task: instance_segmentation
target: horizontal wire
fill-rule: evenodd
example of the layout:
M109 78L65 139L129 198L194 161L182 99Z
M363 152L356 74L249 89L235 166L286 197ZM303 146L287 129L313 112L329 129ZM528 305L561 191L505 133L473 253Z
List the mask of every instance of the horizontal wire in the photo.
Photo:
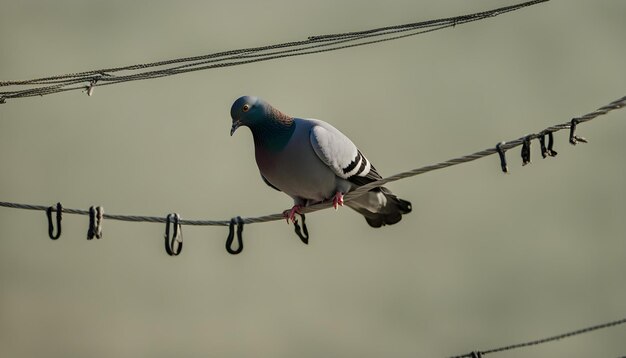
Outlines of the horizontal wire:
M79 90L131 81L151 79L197 71L235 66L283 58L333 51L394 40L426 33L492 17L548 1L550 0L535 0L522 3L467 15L385 27L355 32L335 34L311 36L304 40L250 48L232 50L197 56L127 66L86 71L26 80L8 81L0 81L0 87L36 86L28 89L16 89L0 91L0 103L5 103L7 99L39 96L68 91ZM115 75L113 73L139 71L140 72ZM163 66L172 66L167 68L156 69ZM141 72L151 68L155 69Z
M380 180L375 181L359 187L344 196L344 203L352 200L377 187L383 186L388 183L472 161L497 153L497 149L494 147L445 161L402 172ZM526 139L535 139L547 134L570 128L572 121L551 126L535 134L530 134L508 142L502 142L500 148L505 151L523 144ZM572 119L578 124L586 122L617 109L623 108L626 104L626 95L594 111ZM114 220L136 222L166 223L166 217L105 214L103 218ZM206 226L230 226L230 220L191 220L181 219L179 224L183 225ZM247 224L269 222L285 219L283 213L277 213L263 216L243 218L243 223ZM45 211L49 207L41 205L22 204L9 202L0 202L0 207ZM302 208L301 213L310 213L332 207L332 202L328 201ZM77 209L63 208L63 213L82 215L88 215L90 211ZM57 210L53 207L52 211Z
M475 18L484 18L496 16L505 13L548 1L550 0L536 0L514 5L508 6L492 10L461 16L454 17L420 22L408 24L391 26L367 30L363 31L343 33L339 34L323 35L309 37L309 39L319 39L343 37L348 37L375 33L408 28L420 28L430 26L438 26L445 23L454 23L466 21Z
M525 347L538 345L559 340L570 337L585 334L593 331L616 326L621 325L626 323L626 318L621 319L596 325L587 327L577 330L557 335L517 344L481 351L468 353L463 355L449 357L452 358L470 358L479 357L483 355L517 349Z

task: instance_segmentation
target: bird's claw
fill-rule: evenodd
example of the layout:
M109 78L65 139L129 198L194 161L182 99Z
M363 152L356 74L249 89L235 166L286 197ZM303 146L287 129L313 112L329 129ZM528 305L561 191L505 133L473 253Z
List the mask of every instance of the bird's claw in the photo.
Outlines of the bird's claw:
M303 207L300 205L295 205L289 210L285 210L283 213L288 225L290 220L294 223L296 222L295 214L301 214L300 209Z
M344 202L343 197L343 193L337 191L333 199L333 206L335 210L337 210L339 206L343 206Z

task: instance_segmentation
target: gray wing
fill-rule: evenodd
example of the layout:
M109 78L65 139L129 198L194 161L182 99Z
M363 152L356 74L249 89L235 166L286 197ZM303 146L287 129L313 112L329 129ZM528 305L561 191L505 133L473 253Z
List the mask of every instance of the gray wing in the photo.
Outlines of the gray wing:
M382 178L373 166L348 137L327 123L318 120L314 120L315 124L312 128L310 134L310 142L316 154L337 176L350 181L359 186Z

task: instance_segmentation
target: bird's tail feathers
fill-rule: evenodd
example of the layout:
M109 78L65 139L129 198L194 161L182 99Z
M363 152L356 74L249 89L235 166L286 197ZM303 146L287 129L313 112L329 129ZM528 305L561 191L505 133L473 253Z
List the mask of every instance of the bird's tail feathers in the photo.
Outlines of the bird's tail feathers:
M402 219L402 215L412 212L412 204L408 201L399 198L386 188L383 187L374 189L361 197L346 203L350 207L364 216L368 224L372 227L378 228L387 225L392 225L397 223Z

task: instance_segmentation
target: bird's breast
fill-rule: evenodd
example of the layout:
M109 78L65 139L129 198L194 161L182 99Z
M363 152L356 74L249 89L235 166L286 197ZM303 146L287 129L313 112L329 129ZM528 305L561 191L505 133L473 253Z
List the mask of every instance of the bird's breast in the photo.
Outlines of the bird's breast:
M255 146L255 158L261 174L274 186L294 198L300 198L315 202L329 199L335 194L337 187L337 176L319 158L311 148L308 133L296 133L284 149L279 151L271 151L259 146Z

